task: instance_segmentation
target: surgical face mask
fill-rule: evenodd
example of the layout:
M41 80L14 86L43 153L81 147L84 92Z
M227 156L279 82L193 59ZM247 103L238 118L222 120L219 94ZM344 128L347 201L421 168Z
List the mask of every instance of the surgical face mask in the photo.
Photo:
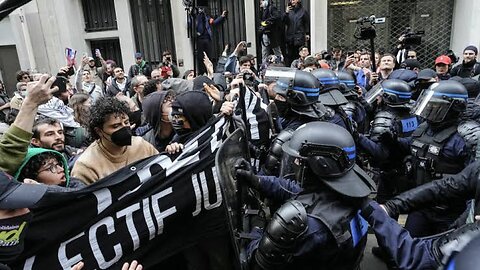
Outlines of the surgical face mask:
M114 132L110 135L111 139L111 142L118 146L126 146L131 145L132 139L132 132L130 127L128 126L126 126Z
M22 90L21 92L20 90L20 94L22 97L26 97L27 95L27 90Z
M33 215L30 211L29 213L22 215L6 219L0 219L0 261L7 263L14 260L23 252L24 248L25 237L28 225L33 216Z

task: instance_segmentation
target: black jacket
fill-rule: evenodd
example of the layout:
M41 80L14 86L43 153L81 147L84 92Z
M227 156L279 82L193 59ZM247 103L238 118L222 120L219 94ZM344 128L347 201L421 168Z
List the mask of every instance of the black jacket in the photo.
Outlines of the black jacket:
M310 17L308 11L303 8L301 4L298 4L295 8L288 13L284 13L283 20L286 26L286 39L287 43L293 44L295 46L300 46L305 44L305 35L308 35L310 32Z
M281 14L278 10L273 4L269 4L267 8L262 11L262 16L261 21L265 22L267 26L261 26L260 28L261 32L269 37L270 41L270 47L274 48L280 46L280 42L283 23L282 22L282 18Z
M480 167L480 161L476 161L469 165L459 173L437 180L424 184L401 194L386 202L385 206L390 216L395 216L399 214L409 213L409 212L434 206L441 204L449 205L459 203L465 203L471 199L475 199L475 205L480 205L480 181L479 177Z
M126 83L125 89L122 91L119 87L117 83L116 79L112 80L112 81L111 85L107 88L106 92L106 96L113 97L115 97L119 92L123 92L126 96L128 91L128 94L129 92L131 96L133 96L132 92L130 88L131 82L127 77L125 77Z
M463 78L473 77L480 74L480 62L479 64L476 60L466 63L464 63L454 66L450 72L450 73L452 77L457 76L459 76Z

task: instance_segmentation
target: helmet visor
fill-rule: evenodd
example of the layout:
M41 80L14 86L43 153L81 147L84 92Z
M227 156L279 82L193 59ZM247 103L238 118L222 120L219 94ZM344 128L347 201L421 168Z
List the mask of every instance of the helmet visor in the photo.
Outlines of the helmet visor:
M369 104L373 104L378 96L381 96L383 93L383 88L381 84L379 83L378 83L370 90L365 94L365 101Z
M425 119L431 122L439 122L443 121L449 110L452 105L451 101L443 98L432 90L424 90L417 101L416 105L412 108L412 113Z

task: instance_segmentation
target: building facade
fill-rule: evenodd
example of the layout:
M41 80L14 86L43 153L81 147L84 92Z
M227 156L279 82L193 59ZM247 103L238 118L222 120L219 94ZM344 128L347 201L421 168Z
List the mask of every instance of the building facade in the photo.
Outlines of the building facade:
M145 59L155 65L161 62L162 50L170 50L182 70L193 68L193 49L190 37L195 34L189 31L190 20L183 2L189 1L167 0L34 0L15 11L0 23L0 78L7 83L7 88L11 93L15 83L14 72L19 69L53 73L65 64L65 47L77 49L77 64L83 54L92 55L95 49L99 48L106 59L114 59L126 68L134 63L134 54L137 50L143 53ZM459 56L466 45L480 46L480 32L475 30L480 23L480 17L474 16L480 12L480 1L468 0L392 0L388 1L374 0L352 1L330 0L303 0L304 6L309 10L311 18L311 52L319 52L335 45L340 45L346 48L367 48L368 44L353 38L356 25L354 21L359 17L373 15L385 18L385 24L377 24L377 38L375 42L377 47L390 51L398 36L408 25L414 30L425 30L424 42L419 49L419 55L429 59L444 52L446 48L451 48ZM232 51L238 42L244 40L251 43L247 53L258 54L260 45L258 41L257 29L259 13L259 0L209 0L208 11L212 16L219 16L224 9L229 11L226 22L214 28L213 52L216 52L213 61L220 54L225 44L229 44ZM282 12L285 8L283 0L272 0Z

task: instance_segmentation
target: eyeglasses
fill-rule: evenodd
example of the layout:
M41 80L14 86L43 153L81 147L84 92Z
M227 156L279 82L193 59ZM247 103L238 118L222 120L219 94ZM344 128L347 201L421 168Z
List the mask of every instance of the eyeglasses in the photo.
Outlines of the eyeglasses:
M40 173L44 171L49 171L54 174L65 171L64 170L63 165L57 162L57 163L50 164L44 169L39 171L38 173Z
M163 103L164 102L165 103L169 102L173 102L175 98L173 95L167 95L164 99Z

